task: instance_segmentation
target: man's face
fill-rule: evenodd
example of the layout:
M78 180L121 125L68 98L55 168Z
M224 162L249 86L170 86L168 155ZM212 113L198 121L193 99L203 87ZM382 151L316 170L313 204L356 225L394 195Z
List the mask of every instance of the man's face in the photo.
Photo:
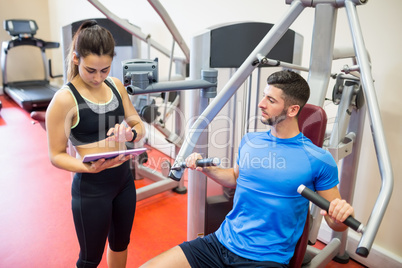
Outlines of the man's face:
M273 126L281 122L286 119L287 113L287 107L285 107L285 101L283 98L283 91L280 89L270 85L266 85L268 86L264 90L264 95L262 99L258 105L262 112L261 121L264 124Z

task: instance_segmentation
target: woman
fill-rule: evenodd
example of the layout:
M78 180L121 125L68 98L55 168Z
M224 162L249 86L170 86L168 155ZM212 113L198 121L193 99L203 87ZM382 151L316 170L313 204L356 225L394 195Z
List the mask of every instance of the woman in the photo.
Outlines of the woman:
M76 267L97 267L101 260L107 237L109 242L107 256L108 267L125 267L127 258L127 249L134 217L136 202L136 192L133 178L128 161L130 157L121 155L112 159L102 159L88 163L82 162L82 157L88 154L107 152L126 149L125 142L134 142L140 140L145 134L144 126L138 114L133 106L123 85L119 79L108 77L114 55L114 40L110 32L93 21L86 21L80 27L74 36L70 51L68 66L68 83L56 93L49 106L46 113L46 125L50 160L54 166L75 173L72 185L72 206L74 222L80 247L80 253ZM72 157L66 152L69 139L77 152L77 157Z

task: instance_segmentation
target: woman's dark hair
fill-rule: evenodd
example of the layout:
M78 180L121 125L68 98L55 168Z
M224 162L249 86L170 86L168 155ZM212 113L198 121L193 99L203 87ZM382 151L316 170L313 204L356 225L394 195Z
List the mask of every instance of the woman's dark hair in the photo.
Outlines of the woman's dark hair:
M267 80L268 84L273 86L282 90L284 95L283 97L285 101L285 106L288 107L292 105L299 105L301 110L307 102L309 98L310 94L310 89L308 84L306 80L301 76L295 72L288 70L284 70L282 71L276 72L270 75Z
M112 35L108 30L103 27L99 26L95 20L90 20L83 22L77 31L74 35L67 60L68 67L67 74L67 78L70 82L78 73L78 66L75 65L73 61L73 53L75 52L78 58L89 56L87 55L94 54L100 56L104 55L108 55L113 58L115 54L115 43L114 39Z

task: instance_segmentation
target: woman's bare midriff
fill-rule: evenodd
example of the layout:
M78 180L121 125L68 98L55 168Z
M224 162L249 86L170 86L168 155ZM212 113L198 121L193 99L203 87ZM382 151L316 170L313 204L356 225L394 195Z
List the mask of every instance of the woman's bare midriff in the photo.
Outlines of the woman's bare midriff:
M120 143L113 141L102 140L100 141L84 145L76 146L74 148L81 158L81 159L86 155L99 153L103 153L115 151L122 151L127 149L125 142L120 142ZM116 166L112 166L114 167L118 166L117 164Z

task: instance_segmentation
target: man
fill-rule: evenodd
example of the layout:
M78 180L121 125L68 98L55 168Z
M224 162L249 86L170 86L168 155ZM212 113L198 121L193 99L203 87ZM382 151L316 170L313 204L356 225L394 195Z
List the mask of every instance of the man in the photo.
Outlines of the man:
M308 201L297 193L298 186L302 184L317 191L319 195L331 201L329 212L322 211L329 226L336 231L344 231L347 227L342 223L354 210L346 201L341 199L337 186L339 182L336 163L328 152L316 146L299 131L297 116L309 98L310 92L307 82L295 72L284 70L270 75L267 80L268 85L264 90L264 95L258 106L262 111L261 122L272 127L270 131L249 133L244 136L239 147L237 162L233 168L225 169L218 167L195 167L195 160L203 158L195 152L186 159L186 163L189 168L198 170L224 186L236 188L233 207L218 230L214 233L179 245L165 252L146 263L144 267L286 267L293 255L296 244L302 233L308 209Z

